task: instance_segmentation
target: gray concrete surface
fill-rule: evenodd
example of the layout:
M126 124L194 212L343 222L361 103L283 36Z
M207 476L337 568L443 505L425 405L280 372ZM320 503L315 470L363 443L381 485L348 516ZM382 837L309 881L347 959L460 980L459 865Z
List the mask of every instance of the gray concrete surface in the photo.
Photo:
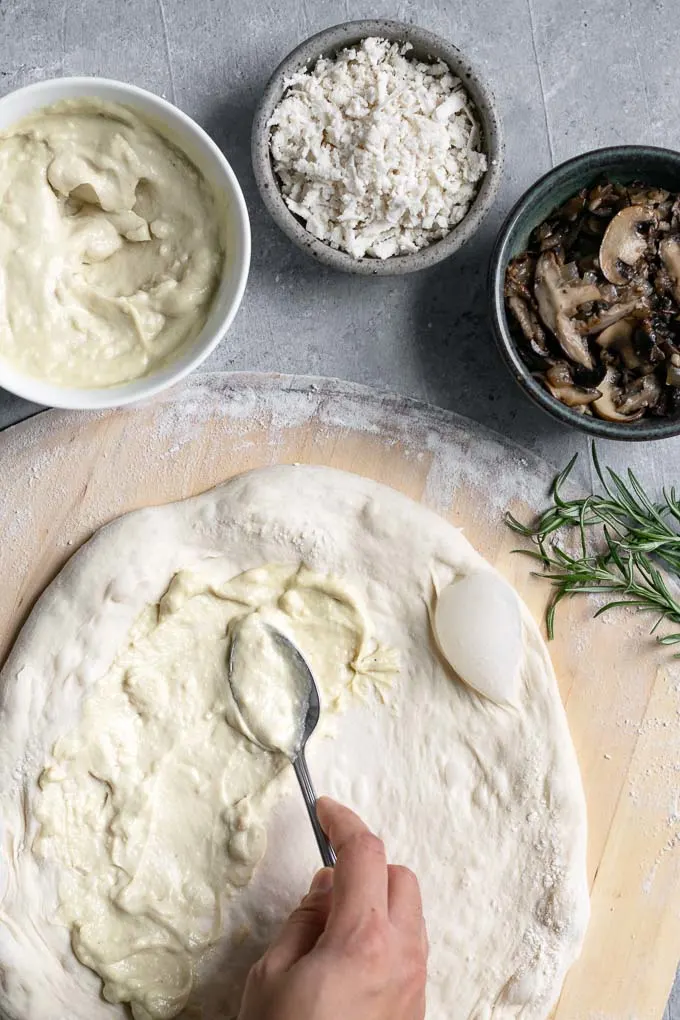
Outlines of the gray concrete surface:
M253 265L245 301L231 332L205 368L310 373L341 377L423 398L484 422L560 466L572 451L587 449L584 440L536 411L513 385L493 346L485 312L485 272L490 246L502 217L524 188L548 167L588 148L637 141L680 148L680 65L677 59L680 6L672 0L373 0L370 7L360 0L0 0L0 94L44 77L93 74L123 79L160 93L198 120L224 149L243 185L253 227ZM507 173L498 203L478 238L450 261L412 278L362 279L327 271L297 250L271 223L257 195L249 163L249 130L254 105L272 69L293 46L310 34L339 21L370 16L402 18L444 34L478 64L500 101L507 137ZM680 439L642 446L600 444L611 464L632 464L651 485L679 481ZM34 409L0 391L0 426L18 420ZM680 1020L680 983L664 1019Z

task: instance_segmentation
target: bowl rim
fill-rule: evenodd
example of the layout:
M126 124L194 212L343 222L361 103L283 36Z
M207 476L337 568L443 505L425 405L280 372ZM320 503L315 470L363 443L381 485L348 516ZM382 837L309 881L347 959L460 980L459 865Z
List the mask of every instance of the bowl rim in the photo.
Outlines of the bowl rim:
M534 378L522 359L510 331L505 305L504 292L505 270L510 257L510 239L514 227L533 207L536 197L550 184L568 174L571 169L585 162L593 162L593 178L625 160L646 155L675 162L680 175L680 151L657 146L634 144L623 144L584 151L550 168L523 192L507 214L498 232L490 258L487 281L487 287L494 338L501 355L517 384L534 403L556 420L599 438L632 442L639 442L671 438L680 434L680 419L670 422L663 419L646 419L633 423L609 422L581 414L554 398Z
M474 235L491 209L497 195L504 167L504 136L498 105L491 89L475 64L456 46L446 38L420 26L393 19L359 19L330 26L303 40L281 60L269 78L254 115L251 136L251 156L256 183L265 206L279 228L298 246L327 266L357 275L386 276L409 273L432 266L455 253ZM270 156L268 121L285 91L285 78L327 53L341 49L372 36L407 42L411 36L416 47L430 51L432 56L442 60L462 82L473 101L482 130L488 166L478 190L466 215L445 237L414 253L392 256L384 260L371 257L358 259L314 237L288 208L282 196Z
M239 257L232 263L233 295L226 312L204 340L205 325L188 345L188 351L183 358L178 351L178 357L152 374L108 387L71 387L59 386L17 370L10 363L0 359L0 387L28 401L61 409L94 410L123 406L144 400L176 384L204 362L224 338L240 307L246 287L251 259L251 234L248 210L239 181L226 156L204 128L175 104L140 86L110 78L90 75L76 75L44 79L10 91L0 97L0 108L19 97L45 97L44 103L35 106L35 110L68 97L64 95L50 98L52 91L73 90L74 98L97 97L96 89L119 93L121 106L126 104L126 96L132 109L148 117L146 106L156 109L160 125L167 125L169 132L168 140L182 150L182 145L172 138L172 123L180 123L213 159L223 177L235 230L239 243Z

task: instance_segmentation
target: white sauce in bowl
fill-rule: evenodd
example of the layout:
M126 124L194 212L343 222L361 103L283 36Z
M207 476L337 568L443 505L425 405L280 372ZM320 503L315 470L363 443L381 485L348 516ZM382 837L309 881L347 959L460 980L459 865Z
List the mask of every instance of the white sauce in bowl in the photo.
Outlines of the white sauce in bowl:
M138 116L122 106L87 99L65 101L39 111L0 134L0 356L25 373L62 386L103 387L138 379L169 361L182 345L196 337L205 321L225 261L215 198L203 176L183 154Z

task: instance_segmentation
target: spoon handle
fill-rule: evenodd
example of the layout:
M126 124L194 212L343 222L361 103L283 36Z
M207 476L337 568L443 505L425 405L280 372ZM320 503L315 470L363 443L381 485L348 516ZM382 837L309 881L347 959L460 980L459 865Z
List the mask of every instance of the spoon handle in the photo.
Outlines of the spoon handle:
M309 773L304 753L302 751L292 762L303 796L310 820L317 842L323 863L325 867L333 867L336 862L336 854L321 826L318 819L316 808L317 797Z

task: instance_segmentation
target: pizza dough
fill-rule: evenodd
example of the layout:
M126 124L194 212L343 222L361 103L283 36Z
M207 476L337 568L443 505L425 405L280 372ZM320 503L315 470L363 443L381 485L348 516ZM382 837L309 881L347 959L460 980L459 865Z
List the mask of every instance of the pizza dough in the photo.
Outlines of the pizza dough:
M443 661L429 628L433 589L489 568L457 530L435 515L377 483L328 469L281 467L247 474L190 501L131 514L103 529L75 556L38 602L0 677L0 988L10 1017L20 1020L92 1020L125 1016L124 1008L101 999L102 980L75 958L59 909L58 886L80 881L40 827L40 775L59 764L60 742L81 728L97 694L106 691L144 620L154 619L154 605L183 604L173 612L193 614L211 586L274 564L352 594L359 670L352 669L346 643L332 679L324 682L324 731L309 749L310 767L320 790L353 805L385 840L389 856L412 867L420 877L431 942L427 1020L538 1020L546 1017L582 941L589 911L585 864L585 807L578 769L547 651L528 611L521 606L523 637L518 695L513 705L497 705L465 687ZM188 927L214 923L190 953L194 983L182 1016L190 1020L235 1015L245 973L304 891L318 863L315 842L289 766L261 752L265 793L247 798L245 830L267 829L267 849L248 884L232 889L215 924L215 902L196 897L191 911L176 915ZM208 843L216 820L199 806L180 805L166 817L168 839L176 837L172 822L199 846ZM142 889L141 923L160 916L169 898L185 895L175 875L158 902L148 885ZM224 813L237 809L224 783L214 794ZM167 795L181 798L183 777L168 772ZM250 847L244 878L263 849L260 835ZM82 829L84 852L90 853L99 815L94 811L92 836ZM192 696L167 706L192 712ZM180 876L186 886L197 877L193 867ZM153 719L163 698L158 693L149 708ZM141 760L133 743L133 765Z

